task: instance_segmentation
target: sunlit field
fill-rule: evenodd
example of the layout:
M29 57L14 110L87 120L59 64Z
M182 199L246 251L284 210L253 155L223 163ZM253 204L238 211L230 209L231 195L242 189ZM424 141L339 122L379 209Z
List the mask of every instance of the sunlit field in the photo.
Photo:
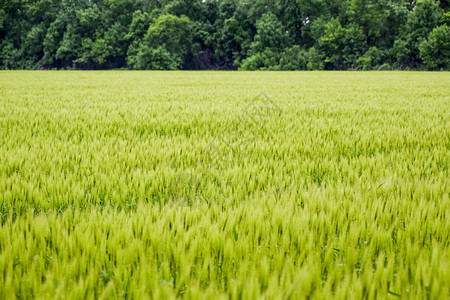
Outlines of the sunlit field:
M450 299L450 73L404 72L105 72L0 72L0 299L95 299L99 298L144 299L148 298L241 299L273 298L356 299Z

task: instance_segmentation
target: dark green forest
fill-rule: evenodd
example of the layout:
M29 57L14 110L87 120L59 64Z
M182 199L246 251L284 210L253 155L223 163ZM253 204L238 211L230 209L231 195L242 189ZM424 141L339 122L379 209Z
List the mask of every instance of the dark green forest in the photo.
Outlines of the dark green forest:
M450 1L420 0L416 1L394 0L170 0L0 0L0 69L106 69L199 70L203 69L228 70L387 70L393 69L450 70Z

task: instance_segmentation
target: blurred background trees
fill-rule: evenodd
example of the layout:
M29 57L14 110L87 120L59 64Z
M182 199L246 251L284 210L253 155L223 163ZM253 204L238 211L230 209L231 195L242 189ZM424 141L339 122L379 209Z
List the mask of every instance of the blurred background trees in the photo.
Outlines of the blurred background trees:
M0 69L104 69L119 68L164 70L184 69L301 70L325 69L332 70L359 69L366 70L389 69L450 69L450 17L449 0L271 0L89 0L0 0Z

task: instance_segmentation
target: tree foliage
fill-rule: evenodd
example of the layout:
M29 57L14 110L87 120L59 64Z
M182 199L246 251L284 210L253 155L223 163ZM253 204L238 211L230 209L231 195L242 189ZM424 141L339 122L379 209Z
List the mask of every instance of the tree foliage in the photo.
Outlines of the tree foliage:
M448 30L450 15L448 1L428 0L411 1L407 0L229 0L98 0L92 1L70 0L3 0L0 5L0 69L36 69L64 68L99 69L120 68L143 69L239 69L255 70L350 69L376 69L383 67L402 69L449 69Z
M191 22L186 16L179 17L169 14L159 16L150 26L146 34L140 43L134 62L133 67L137 69L151 69L162 70L166 69L173 70L179 68L182 63L185 56L190 48L192 39Z
M420 52L420 56L426 66L431 69L441 68L446 69L450 69L450 27L445 24L444 25L434 28L430 34L428 40L424 40L419 47Z

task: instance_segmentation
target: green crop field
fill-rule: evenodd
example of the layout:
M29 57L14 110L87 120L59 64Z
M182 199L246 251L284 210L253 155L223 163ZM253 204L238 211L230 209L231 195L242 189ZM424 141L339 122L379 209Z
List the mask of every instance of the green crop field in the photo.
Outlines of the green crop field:
M89 72L19 72L0 71L0 299L112 299L177 298L222 299L330 299L450 299L450 73L404 72Z

